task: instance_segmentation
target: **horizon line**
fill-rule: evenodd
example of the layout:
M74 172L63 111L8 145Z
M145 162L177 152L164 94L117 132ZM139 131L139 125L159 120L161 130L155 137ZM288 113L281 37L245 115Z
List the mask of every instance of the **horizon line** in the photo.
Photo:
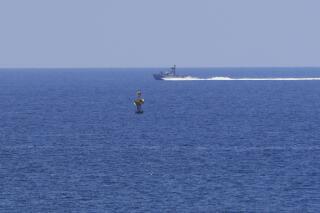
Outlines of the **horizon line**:
M134 67L136 66L130 67L81 67L71 67L65 66L67 67L0 67L0 69L149 69L170 68L170 66L162 66L154 67L156 66ZM177 68L180 69L196 69L194 68L203 69L207 69L212 68L210 69L225 68L237 68L241 69L246 68L252 69L253 68L320 68L320 64L319 66L182 66Z

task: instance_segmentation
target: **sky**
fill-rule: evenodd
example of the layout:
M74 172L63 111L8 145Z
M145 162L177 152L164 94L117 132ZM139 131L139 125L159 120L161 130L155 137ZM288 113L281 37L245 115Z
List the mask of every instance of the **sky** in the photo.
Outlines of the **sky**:
M81 67L85 68L92 67L168 67L175 63L179 67L245 67L308 66L320 66L320 26L319 0L0 0L0 67Z

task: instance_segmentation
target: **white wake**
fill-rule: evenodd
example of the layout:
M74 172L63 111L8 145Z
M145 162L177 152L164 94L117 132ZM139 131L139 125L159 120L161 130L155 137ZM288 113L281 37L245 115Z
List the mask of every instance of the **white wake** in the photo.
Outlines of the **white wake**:
M249 78L247 77L243 78L239 78L221 77L215 77L203 78L188 76L184 77L170 78L164 78L164 80L173 81L303 81L320 80L320 77L300 77L302 78L296 77L285 77L267 78Z

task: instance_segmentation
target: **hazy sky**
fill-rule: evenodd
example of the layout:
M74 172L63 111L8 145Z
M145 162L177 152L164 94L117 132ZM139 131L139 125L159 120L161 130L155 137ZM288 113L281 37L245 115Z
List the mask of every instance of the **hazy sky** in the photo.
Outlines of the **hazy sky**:
M315 0L0 0L0 67L160 67L170 66L174 63L181 67L236 66L320 66L320 0Z

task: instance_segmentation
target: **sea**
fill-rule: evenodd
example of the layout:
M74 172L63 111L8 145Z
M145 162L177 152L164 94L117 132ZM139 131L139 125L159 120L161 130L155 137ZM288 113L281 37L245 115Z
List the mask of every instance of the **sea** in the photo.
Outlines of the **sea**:
M182 75L189 75L184 80L154 81L152 74L164 70L161 68L65 69L0 69L0 212L192 212L319 212L320 206L320 68L283 68L181 68L176 71ZM144 99L143 114L136 114L133 102L137 90L141 90Z

